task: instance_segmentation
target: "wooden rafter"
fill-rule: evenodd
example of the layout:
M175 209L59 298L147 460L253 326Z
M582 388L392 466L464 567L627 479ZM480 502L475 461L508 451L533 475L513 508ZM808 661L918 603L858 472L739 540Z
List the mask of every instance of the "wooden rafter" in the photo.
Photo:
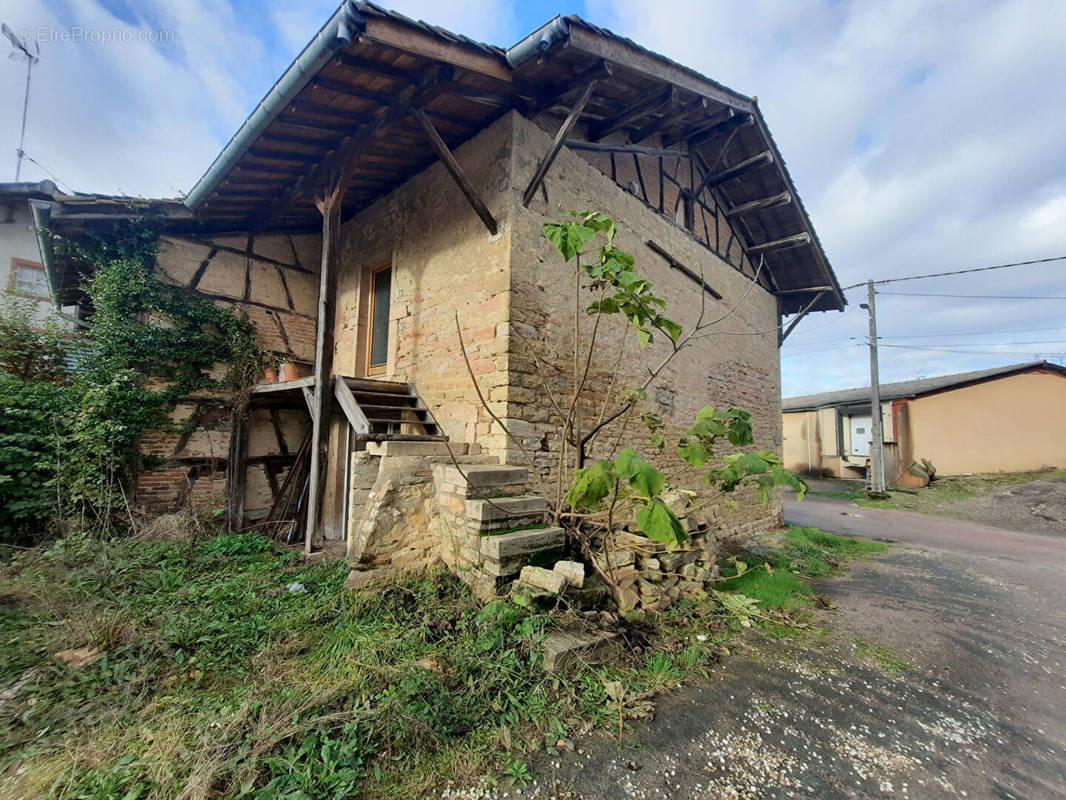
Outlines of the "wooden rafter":
M630 138L632 143L637 144L677 120L695 112L705 112L710 102L704 97L699 97L683 106L674 110L666 110L662 116L634 132Z
M705 174L695 190L694 195L698 196L705 188L714 187L756 168L773 163L774 159L771 151L764 151L733 166L717 172L709 172Z
M466 175L464 171L424 111L419 108L414 108L411 113L422 127L442 162L478 216L492 235L496 234L498 230L497 222Z
M704 124L694 131L691 129L683 129L672 134L663 136L661 141L664 147L668 147L681 141L688 140L695 136L700 136L708 132L713 132L717 130L719 126L729 122L735 116L735 112L731 108L726 108L714 115Z
M677 89L672 85L668 85L663 89L659 89L647 96L642 100L611 119L607 119L590 126L588 137L591 142L597 142L601 139L625 127L665 106L673 103L677 96Z
M384 108L377 114L374 121L358 128L345 138L340 146L293 183L282 195L256 215L252 222L252 228L260 230L267 226L276 216L290 206L295 199L310 192L321 180L338 170L347 183L363 149L387 130L407 117L413 107L423 105L431 99L437 84L451 79L450 69L435 69L429 71L419 84L408 87L397 95L392 105Z
M589 83L611 77L613 71L611 65L605 61L599 61L594 65L575 76L572 81L561 89L550 94L539 98L534 102L524 106L523 111L530 116L535 116L540 113L561 104L576 91L584 89Z
M750 212L759 211L785 205L791 204L792 200L792 194L787 191L779 194L754 200L729 208L724 214L729 218L733 218Z
M643 155L655 157L686 159L690 157L687 152L675 150L646 147L635 145L587 142L575 139L567 139L565 143L568 148L579 150Z
M785 340L802 320L830 290L827 286L826 289L818 292L815 296L806 306L801 309L785 329L780 333L778 343L779 347L783 344Z
M548 151L540 162L523 195L523 205L528 207L540 185L589 100L599 79L594 79L587 82L582 93L574 104L565 120L557 132ZM607 67L608 73L611 68Z
M773 250L785 249L800 246L809 245L812 240L808 233L804 232L798 234L750 246L745 249L748 255L763 253Z

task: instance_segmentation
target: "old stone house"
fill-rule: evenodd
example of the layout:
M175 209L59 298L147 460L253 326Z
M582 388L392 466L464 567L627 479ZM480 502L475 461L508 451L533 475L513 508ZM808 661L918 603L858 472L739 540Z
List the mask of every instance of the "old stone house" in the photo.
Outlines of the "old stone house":
M255 386L247 417L231 421L192 398L178 412L200 422L195 434L150 443L167 463L141 476L139 499L159 510L228 493L239 523L285 518L297 506L306 509L307 547L347 539L353 560L396 556L394 563L422 563L440 554L430 531L441 513L466 514L466 501L488 492L512 496L513 518L524 519L541 508L530 491L559 445L552 437L550 395L567 392L566 377L544 366L572 352L573 279L540 227L569 209L598 209L621 227L618 244L632 253L680 323L692 326L700 312L722 320L660 376L647 402L669 425L682 426L706 403L751 409L758 446L780 450L779 349L785 317L843 308L842 294L756 102L672 61L574 17L556 18L508 50L477 43L368 4L345 2L274 85L178 208L165 204L170 227L159 260L159 277L236 307L256 323L265 346L304 368L303 378ZM50 207L52 231L72 233L122 214L121 201L57 199ZM593 398L638 380L662 355L654 344L636 359L596 358ZM781 510L744 501L721 522L750 528L775 524ZM444 439L484 486L450 483ZM489 507L470 526L497 524ZM618 331L607 332L603 350L613 353ZM73 300L76 275L60 279ZM461 349L486 403L479 401Z

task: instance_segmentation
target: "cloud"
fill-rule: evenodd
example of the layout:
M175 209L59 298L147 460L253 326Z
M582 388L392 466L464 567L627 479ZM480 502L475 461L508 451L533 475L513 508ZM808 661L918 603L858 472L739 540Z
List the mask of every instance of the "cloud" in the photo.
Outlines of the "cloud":
M1060 73L1066 18L1053 0L948 4L934 1L841 3L830 0L765 0L747 3L670 0L653 4L633 4L618 0L589 0L589 15L597 21L745 93L757 95L842 284L1066 253L1066 84L1051 77ZM1066 343L1052 341L1035 345L983 345L989 341L1035 341L1034 334L996 336L995 331L1061 325L1064 302L885 296L878 304L880 333L887 343L926 348L948 343L973 353L885 349L880 360L885 381L1027 360L1037 353L1065 353ZM864 340L867 324L859 290L848 293L852 303L844 319L819 330L831 315L813 315L799 326L782 352L785 395L862 384L869 376ZM1061 264L883 287L922 293L1062 295ZM940 334L984 331L990 335L949 338ZM1066 340L1066 329L1045 333L1050 340Z

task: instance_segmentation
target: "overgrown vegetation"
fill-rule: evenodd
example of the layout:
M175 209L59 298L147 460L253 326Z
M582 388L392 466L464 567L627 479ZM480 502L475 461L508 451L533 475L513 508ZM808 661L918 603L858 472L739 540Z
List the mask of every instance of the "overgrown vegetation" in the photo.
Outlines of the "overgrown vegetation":
M401 577L359 594L341 591L347 568L339 562L307 565L299 555L279 552L259 534L226 535L180 541L142 541L69 536L45 550L18 551L0 573L0 635L5 655L0 672L0 795L12 798L263 798L421 797L451 781L461 785L489 773L505 785L527 781L531 756L592 728L617 736L632 721L648 715L654 694L709 670L731 637L752 623L788 624L805 611L800 604L759 602L733 590L683 601L664 614L618 622L628 641L627 656L613 664L553 676L541 668L539 642L551 627L584 624L568 612L541 613L504 600L484 606L446 571ZM785 534L780 556L765 547L744 557L777 565L774 574L795 573L798 581L869 547L804 529Z
M161 283L154 274L159 235L154 220L144 217L118 223L109 234L63 244L66 256L81 264L87 277L85 288L93 311L87 328L75 336L53 327L36 331L25 312L8 303L0 312L0 541L24 543L55 529L61 520L74 518L79 529L111 530L128 510L130 485L143 460L138 445L145 432L170 428L169 413L177 399L199 391L233 392L251 384L260 370L262 357L253 325L227 309L180 287Z

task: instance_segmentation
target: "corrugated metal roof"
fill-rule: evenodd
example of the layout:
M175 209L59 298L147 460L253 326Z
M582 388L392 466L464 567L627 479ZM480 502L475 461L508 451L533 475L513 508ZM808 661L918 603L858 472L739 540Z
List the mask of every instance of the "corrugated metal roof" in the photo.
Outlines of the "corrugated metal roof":
M1066 368L1046 361L1035 361L987 369L899 382L880 384L880 396L882 401L908 398L1022 372L1034 370L1049 370L1066 375ZM870 402L870 386L854 388L787 398L782 401L782 411L797 411Z

